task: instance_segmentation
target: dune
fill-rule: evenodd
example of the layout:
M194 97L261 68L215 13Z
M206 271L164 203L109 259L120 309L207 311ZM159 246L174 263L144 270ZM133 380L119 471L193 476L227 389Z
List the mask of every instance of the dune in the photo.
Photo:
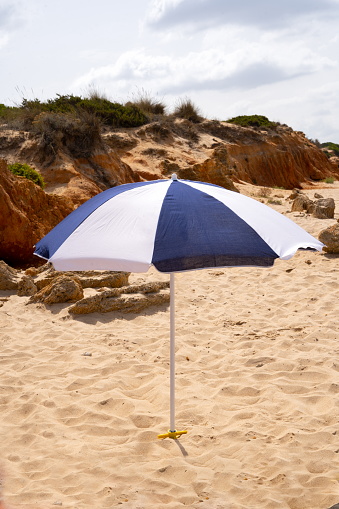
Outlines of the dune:
M339 257L300 250L290 261L277 261L273 268L240 268L212 269L176 274L176 418L178 429L187 429L189 433L176 440L159 440L156 435L167 432L169 424L169 310L166 305L150 308L142 313L127 315L117 312L71 316L66 303L47 306L27 303L29 297L19 297L13 292L0 292L1 390L0 450L2 495L6 508L34 507L41 509L57 506L84 509L88 507L137 509L190 507L204 509L326 509L339 502L338 396L339 392L338 329ZM338 218L324 220L300 213L291 213L286 191L277 189L281 202L272 206L289 217L315 236ZM151 269L147 274L131 274L130 283L168 280L168 276ZM320 191L324 196L334 197L339 211L339 187L329 185ZM254 186L239 186L245 194L255 193ZM312 197L315 189L304 190Z

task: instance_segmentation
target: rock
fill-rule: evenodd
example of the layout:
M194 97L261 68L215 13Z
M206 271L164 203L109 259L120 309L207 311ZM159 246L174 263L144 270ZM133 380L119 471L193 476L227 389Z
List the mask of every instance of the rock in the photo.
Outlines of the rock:
M18 271L15 269L6 264L3 260L0 260L0 290L16 290L18 287L19 280Z
M314 192L314 198L319 199L323 198L324 197L320 194L316 192L315 194Z
M53 272L55 273L55 269L51 263L47 262L39 267L30 267L25 270L25 274L30 276L35 277L41 274L47 274Z
M28 275L23 275L18 284L18 290L17 295L20 296L30 296L34 295L37 291L37 286L35 285L32 277Z
M223 144L221 147L217 147L213 152L211 157L205 160L204 162L195 164L191 166L177 170L178 178L187 179L195 181L201 181L217 185L236 192L239 192L232 180L234 173L228 152L227 147Z
M49 263L45 270L36 273L37 275L34 282L39 290L50 284L53 279L60 276L65 275L78 278L83 289L84 288L100 288L104 287L113 288L119 288L128 284L129 272L115 271L72 271L62 272L56 271ZM35 273L30 268L28 273Z
M337 172L321 150L308 142L303 133L291 132L282 128L264 133L243 127L242 132L234 133L234 139L227 147L231 164L235 167L233 180L236 179L251 183L255 185L274 187L275 186L287 189L299 188L303 182L318 181L332 175L333 171Z
M333 225L321 231L318 238L325 246L323 250L328 253L339 253L339 221Z
M46 286L39 291L29 299L29 303L41 302L45 304L62 303L72 301L76 301L82 299L84 296L80 281L76 276L71 276L63 275L55 278Z
M14 266L23 266L29 263L36 263L39 259L33 255L34 245L69 213L73 210L73 205L66 199L59 196L45 193L43 189L26 178L14 176L7 168L7 162L0 158L0 258Z
M313 201L309 199L306 195L302 193L298 193L296 197L292 203L291 210L294 211L304 211L304 210L308 213L312 213L314 209L315 206Z
M160 305L165 303L169 303L170 295L166 290L170 287L168 282L158 282L139 285L131 285L131 286L104 291L97 295L82 299L68 309L71 314L86 314L95 312L106 313L104 312L119 311L125 313L137 313L148 307L156 305Z
M339 509L339 503L338 503L334 505L329 508L330 509Z
M315 206L313 212L313 216L320 219L334 218L335 203L333 198L321 198L323 199L319 199L315 202Z
M300 190L298 189L294 189L291 194L287 199L291 200L295 200L298 196L300 192Z

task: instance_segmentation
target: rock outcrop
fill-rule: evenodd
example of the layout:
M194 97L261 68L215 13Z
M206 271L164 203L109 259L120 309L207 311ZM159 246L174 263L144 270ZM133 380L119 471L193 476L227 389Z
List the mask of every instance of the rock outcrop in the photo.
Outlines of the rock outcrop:
M34 245L69 213L73 210L74 206L70 200L53 194L47 194L40 187L24 177L14 176L7 168L6 161L0 159L0 258L13 266L22 266L37 262L37 257L33 256Z
M29 297L27 304L41 303L47 305L52 305L58 303L75 303L67 310L73 314L87 314L95 312L102 312L118 311L124 313L137 313L149 307L168 304L170 300L169 282L157 282L128 285L129 272L92 271L66 272L57 272L49 263L37 268L31 267L24 272L8 266L5 262L0 260L0 290L16 291L18 296ZM97 292L88 297L84 297L84 288L90 288ZM0 298L0 307L7 301L8 297Z
M71 314L87 314L95 312L105 313L106 312L117 311L125 313L138 313L150 306L166 304L170 302L169 282L158 282L139 285L133 285L126 287L104 291L95 295L78 301L68 309Z
M82 299L84 295L80 280L75 276L63 275L55 278L46 286L32 296L29 301L31 303L41 302L48 305L57 303L72 302Z
M17 270L9 266L2 260L0 260L0 290L17 290L20 279Z
M117 271L67 271L66 275L78 278L81 284L82 288L119 288L128 285L129 272ZM26 270L25 274L34 278L34 283L39 291L40 290L51 283L56 277L64 275L65 272L56 271L51 264L48 263L38 268L32 267Z
M262 133L255 138L249 136L249 142L244 144L238 143L231 144L228 149L229 156L235 167L235 176L239 179L257 185L282 187L286 189L291 189L295 187L300 187L302 183L321 180L336 173L336 169L328 160L321 150L306 139L302 133L282 131L277 133Z
M18 284L18 289L17 294L20 296L32 296L36 294L38 290L37 286L34 283L34 281L32 277L28 275L23 275Z
M311 183L332 176L339 178L339 170L337 165L331 163L323 152L300 132L296 132L285 126L278 126L270 130L258 128L245 128L230 123L206 120L197 125L178 120L170 121L131 130L128 134L120 131L119 144L119 156L136 172L144 179L168 177L173 171L183 178L192 178L228 187L229 179L235 184L240 181L262 186L283 187L287 189L298 188L305 182ZM128 150L122 150L123 140L129 141Z

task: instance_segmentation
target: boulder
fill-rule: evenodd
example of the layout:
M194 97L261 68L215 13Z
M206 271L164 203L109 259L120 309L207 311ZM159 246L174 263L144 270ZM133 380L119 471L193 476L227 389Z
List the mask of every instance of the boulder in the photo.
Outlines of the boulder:
M318 198L315 202L311 200L308 196L301 192L293 193L293 200L291 208L292 211L305 211L310 214L317 218L321 219L334 218L335 203L333 198Z
M298 193L294 200L293 200L291 208L292 211L305 211L308 213L312 213L314 209L315 206L313 201L308 198L308 196L302 193Z
M321 231L318 237L319 239L326 246L322 249L328 253L339 253L339 222L336 222L335 224Z
M315 204L313 212L313 216L320 219L334 218L335 203L333 198L321 198L323 199L318 199L315 203Z
M46 286L30 297L29 303L41 302L48 305L56 303L73 302L82 299L84 296L80 281L76 276L71 276L63 275L55 278Z
M20 279L17 270L13 268L8 265L2 260L0 260L0 290L15 290L18 288L18 284Z

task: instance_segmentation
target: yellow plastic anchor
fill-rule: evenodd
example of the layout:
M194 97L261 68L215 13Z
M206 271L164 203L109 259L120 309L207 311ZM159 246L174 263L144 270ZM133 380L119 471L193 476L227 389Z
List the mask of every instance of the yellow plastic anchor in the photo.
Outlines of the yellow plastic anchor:
M164 439L167 438L176 439L182 435L188 433L187 430L182 431L178 431L174 430L174 431L169 430L168 433L158 435L159 440L160 439Z

